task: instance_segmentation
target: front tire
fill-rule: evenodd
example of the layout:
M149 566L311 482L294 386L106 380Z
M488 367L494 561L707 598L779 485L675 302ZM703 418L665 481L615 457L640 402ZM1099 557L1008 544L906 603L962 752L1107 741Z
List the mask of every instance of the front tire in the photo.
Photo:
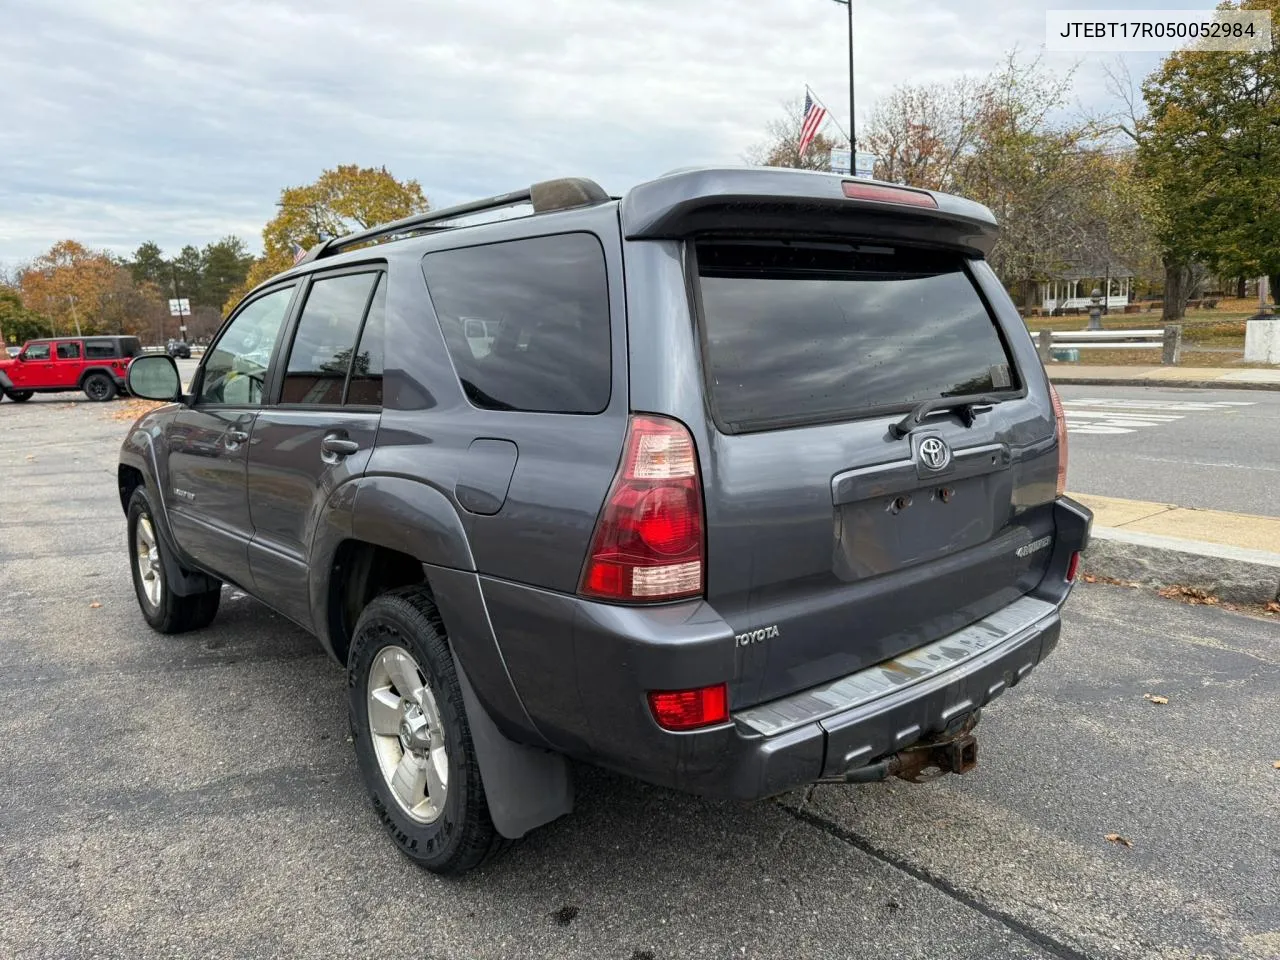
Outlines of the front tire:
M10 391L5 393L8 398L14 402L20 403L25 402L33 396L33 391Z
M115 397L117 393L116 383L108 375L101 373L94 373L86 377L82 385L82 389L89 401L100 402L109 401Z
M221 588L186 596L176 595L169 584L164 561L169 549L159 533L145 488L139 486L130 498L127 523L130 564L135 591L142 614L152 628L163 634L177 634L205 627L213 620L219 607Z
M481 864L508 845L492 824L454 664L439 618L426 591L419 587L392 591L373 600L364 610L355 627L348 660L348 689L351 730L359 768L377 815L401 852L424 868L438 874L461 874Z

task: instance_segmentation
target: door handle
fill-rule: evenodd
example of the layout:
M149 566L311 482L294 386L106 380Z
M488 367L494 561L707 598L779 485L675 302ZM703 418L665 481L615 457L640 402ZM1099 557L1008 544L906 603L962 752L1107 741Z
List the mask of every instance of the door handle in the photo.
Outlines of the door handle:
M328 462L335 462L339 459L356 453L359 449L358 443L339 434L331 434L324 437L321 443L322 457Z
M232 429L226 434L228 446L238 445L249 440L250 433L236 429Z

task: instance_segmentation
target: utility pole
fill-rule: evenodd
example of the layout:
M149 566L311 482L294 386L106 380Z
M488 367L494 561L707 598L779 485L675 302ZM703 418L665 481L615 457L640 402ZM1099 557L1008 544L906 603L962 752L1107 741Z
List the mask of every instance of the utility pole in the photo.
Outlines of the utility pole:
M854 175L856 171L856 129L855 96L854 50L853 11L852 4L853 0L833 0L848 7L848 55L849 65L848 69L849 89L850 135L850 174Z
M75 297L71 295L68 295L68 299L70 304L77 337L81 337L81 328L78 320L78 316L75 305Z

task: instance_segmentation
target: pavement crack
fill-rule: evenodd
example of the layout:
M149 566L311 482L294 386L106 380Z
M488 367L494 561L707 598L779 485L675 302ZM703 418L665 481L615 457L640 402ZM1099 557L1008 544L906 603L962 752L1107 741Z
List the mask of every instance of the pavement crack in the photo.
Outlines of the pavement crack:
M801 807L797 808L778 803L779 807L793 818L811 826L877 860L924 883L956 902L996 922L1059 960L1093 960L1088 955L1008 913L990 905L959 888L948 880L882 849L863 837Z

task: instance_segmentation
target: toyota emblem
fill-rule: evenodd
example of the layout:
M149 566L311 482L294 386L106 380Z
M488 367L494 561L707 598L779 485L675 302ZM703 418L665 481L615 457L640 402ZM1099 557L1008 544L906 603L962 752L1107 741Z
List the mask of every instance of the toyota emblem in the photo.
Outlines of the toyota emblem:
M943 469L950 463L952 454L948 445L941 439L937 437L928 437L922 441L919 447L919 457L922 464L930 470L939 471Z

